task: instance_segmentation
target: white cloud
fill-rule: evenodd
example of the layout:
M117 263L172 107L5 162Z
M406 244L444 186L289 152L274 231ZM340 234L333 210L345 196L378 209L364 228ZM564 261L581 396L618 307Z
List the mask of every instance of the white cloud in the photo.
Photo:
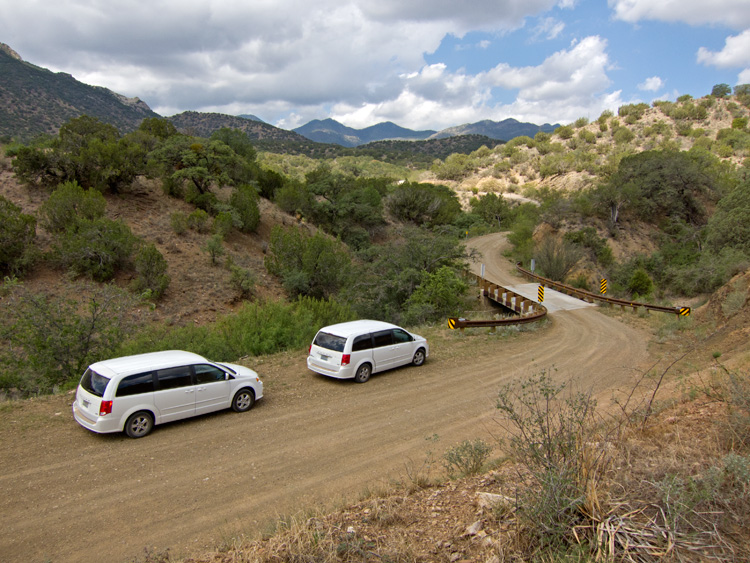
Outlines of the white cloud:
M698 62L709 65L725 68L732 68L737 67L750 66L750 29L749 29L736 36L731 36L726 39L724 48L718 52L712 52L705 48L701 47L698 52L697 57Z
M722 24L734 29L743 29L750 26L750 11L747 0L608 0L609 6L615 11L615 18L634 23L644 20L653 20L671 22L683 22L691 25Z
M557 38L562 33L565 28L565 24L563 22L551 17L541 19L539 24L533 30L532 38L536 40L540 37L544 36L546 39L551 40Z
M654 92L663 88L665 84L661 78L657 76L652 77L648 78L643 82L638 85L638 89L645 91L650 91Z

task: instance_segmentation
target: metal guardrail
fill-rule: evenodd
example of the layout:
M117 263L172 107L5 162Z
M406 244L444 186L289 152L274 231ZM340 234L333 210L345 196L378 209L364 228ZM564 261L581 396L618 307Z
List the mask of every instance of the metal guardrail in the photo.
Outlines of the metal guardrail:
M606 303L612 305L618 305L622 308L632 308L634 311L640 308L644 309L675 314L681 316L686 316L690 314L690 307L675 307L656 305L607 297L606 296L579 289L557 282L547 279L521 267L520 263L516 263L516 268L521 274L534 281L538 281L541 285L552 288L560 292L583 300L591 303L598 302Z
M476 276L482 295L514 312L517 316L499 319L487 320L473 320L451 317L448 322L449 328L462 330L466 328L479 327L493 327L534 322L545 318L548 310L541 303L527 298L505 287L490 281L475 274L470 274ZM607 297L584 290L579 289L542 277L522 267L518 262L516 266L517 271L531 280L539 282L541 287L547 287L590 303L599 302L619 306L623 308L631 308L635 311L640 308L684 316L690 315L690 307L675 307L656 305Z
M514 312L517 316L498 319L484 320L471 320L463 318L449 318L448 325L450 329L457 329L487 327L493 327L529 323L538 321L546 317L547 309L542 304L527 298L505 287L490 281L474 273L483 296Z

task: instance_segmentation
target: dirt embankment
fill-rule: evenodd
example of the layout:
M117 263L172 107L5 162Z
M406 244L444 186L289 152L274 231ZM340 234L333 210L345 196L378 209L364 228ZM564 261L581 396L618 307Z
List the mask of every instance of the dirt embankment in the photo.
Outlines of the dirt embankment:
M466 438L492 440L494 398L501 384L554 366L554 378L573 379L607 397L613 388L628 386L647 358L647 335L591 308L553 314L546 326L508 338L479 332L463 335L439 326L426 332L432 346L430 360L421 368L405 368L375 376L365 385L328 379L306 371L305 350L247 362L263 376L267 395L250 413L224 412L159 427L145 439L133 440L116 435L97 436L77 426L70 411L72 394L0 406L0 554L5 562L127 561L142 555L144 548L169 549L175 554L196 553L239 534L260 532L271 518L313 503L334 503L380 486L392 478L405 478L406 464L423 460L428 450L441 451ZM487 277L507 276L512 266L501 257L495 235L476 240L487 266ZM439 443L426 440L438 435Z

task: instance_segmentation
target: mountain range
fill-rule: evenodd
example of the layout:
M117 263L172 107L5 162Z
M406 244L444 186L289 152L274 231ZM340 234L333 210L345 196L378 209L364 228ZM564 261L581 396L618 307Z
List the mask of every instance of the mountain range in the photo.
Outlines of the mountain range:
M123 133L135 130L144 118L161 117L139 98L129 98L102 87L87 85L62 72L56 73L24 61L10 46L0 43L0 136L27 142L40 135L54 135L64 123L73 118L85 114L115 126ZM538 131L550 132L560 125L523 123L511 118L498 122L487 120L453 127L439 131L425 130L417 131L401 127L391 122L384 122L362 129L348 127L332 119L314 120L291 131L275 127L252 115L233 116L224 114L187 111L167 118L181 131L200 136L207 136L223 126L242 130L253 140L265 141L310 142L355 147L378 141L421 141L467 135L480 135L495 140L506 141L521 135L534 136Z

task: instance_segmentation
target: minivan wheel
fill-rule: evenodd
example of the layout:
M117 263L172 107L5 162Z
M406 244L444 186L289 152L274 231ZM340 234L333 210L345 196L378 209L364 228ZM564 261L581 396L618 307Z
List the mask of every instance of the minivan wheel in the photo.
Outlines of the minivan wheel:
M412 362L413 366L420 366L424 364L426 356L425 355L425 350L421 348L415 352Z
M255 400L254 392L250 389L240 389L235 395L232 402L232 409L236 412L245 412L249 410L253 407Z
M356 373L354 379L357 383L363 383L369 380L372 370L370 364L365 363L358 368Z
M149 413L145 411L141 411L133 414L127 419L125 426L125 431L128 436L132 438L140 438L149 434L153 428L154 425L153 416Z

